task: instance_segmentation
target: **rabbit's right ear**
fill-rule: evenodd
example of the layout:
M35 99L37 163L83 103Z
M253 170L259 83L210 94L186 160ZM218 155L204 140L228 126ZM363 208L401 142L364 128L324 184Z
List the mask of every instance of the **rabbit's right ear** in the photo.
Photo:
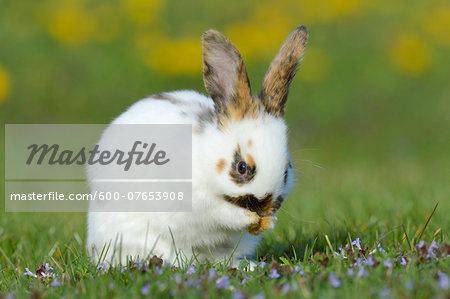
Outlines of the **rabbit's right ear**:
M239 110L251 104L252 100L250 85L244 62L240 53L230 40L215 30L208 30L202 36L203 71L204 83L206 89L215 103L215 108L217 113L228 117L230 113L235 114Z
M296 73L304 51L308 37L307 29L303 25L297 28L289 35L271 64L264 78L260 97L267 112L277 117L282 117L284 114L285 106L287 99L290 84Z

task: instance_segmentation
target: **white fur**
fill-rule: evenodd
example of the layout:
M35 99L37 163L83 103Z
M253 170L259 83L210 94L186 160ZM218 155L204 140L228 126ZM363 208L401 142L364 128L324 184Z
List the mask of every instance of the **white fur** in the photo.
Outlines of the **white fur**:
M275 198L279 195L287 196L293 184L293 171L289 169L288 184L284 184L283 179L288 157L286 127L283 119L263 113L256 119L245 120L231 124L222 132L217 128L215 123L207 123L199 133L194 129L199 126L197 116L206 109L213 109L213 100L193 91L179 91L166 94L176 99L177 103L151 98L144 99L136 103L111 123L116 124L192 124L194 128L192 138L192 212L150 212L146 213L116 212L88 212L88 228L87 247L92 259L97 262L103 246L111 246L106 256L106 261L114 264L120 262L125 263L127 256L136 257L144 257L155 254L170 262L175 263L175 247L182 257L191 258L193 253L203 252L199 257L214 260L223 260L229 257L241 237L241 239L233 257L233 264L236 265L240 259L252 256L261 236L249 235L246 230L250 223L249 211L226 202L222 197L223 193L232 196L251 194L260 197L272 192ZM239 144L242 154L251 153L257 165L257 173L250 183L239 186L231 180L229 173L234 151ZM92 193L97 187L94 181L98 173L87 169ZM215 166L219 159L226 159L226 165L223 171L219 174ZM251 138L251 147L247 145Z

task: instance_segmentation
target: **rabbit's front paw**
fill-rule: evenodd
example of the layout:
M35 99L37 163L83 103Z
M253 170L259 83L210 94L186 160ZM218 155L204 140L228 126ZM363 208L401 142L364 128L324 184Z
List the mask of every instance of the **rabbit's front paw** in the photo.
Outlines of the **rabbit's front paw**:
M272 228L272 223L275 217L271 216L262 216L264 217L259 216L256 212L246 211L246 214L249 216L250 220L250 224L247 228L247 230L250 234L254 235L258 235L260 233Z

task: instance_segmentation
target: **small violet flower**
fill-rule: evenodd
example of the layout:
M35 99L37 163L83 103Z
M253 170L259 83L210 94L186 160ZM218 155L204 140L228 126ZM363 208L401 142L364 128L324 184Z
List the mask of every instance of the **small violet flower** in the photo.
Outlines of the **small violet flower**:
M450 287L450 279L446 274L441 271L438 271L438 280L437 282L439 287L443 290L448 290Z
M352 245L356 246L358 250L361 250L361 242L359 238L356 239L356 240L352 242Z
M208 274L210 280L214 280L219 277L218 276L218 275L215 269L214 268L210 268L212 269L209 269Z
M329 276L329 281L331 285L335 288L339 288L341 286L341 282L334 273L331 273Z
M25 268L26 272L22 275L24 276L28 276L37 277L37 275L32 272L27 268Z
M388 268L392 268L393 266L392 261L391 263L391 258L387 258L384 263L384 266Z
M49 263L46 263L45 266L45 271L48 272L54 271L54 268L50 266L49 267Z
M369 274L369 272L362 266L360 266L359 269L357 276L359 278L360 278L364 276L368 276Z
M103 270L105 267L105 263L103 260L101 263L97 268L97 270Z
M417 246L418 249L421 249L425 247L426 245L424 241L422 239Z
M405 258L403 257L401 257L401 260L400 265L405 266L406 266L407 263Z
M150 291L150 282L146 282L146 284L142 287L140 291L142 295L148 295Z
M235 299L245 299L245 296L242 291L238 290L239 291L234 292L232 298Z
M190 276L195 273L195 269L194 266L189 266L187 270L187 274Z
M382 248L380 243L378 243L377 246L378 252L383 253L387 252Z
M354 268L348 268L347 271L347 275L351 277L353 277L355 274L354 270L352 269Z
M367 265L371 267L375 266L376 262L374 258L371 256L369 256L365 262L365 265Z
M244 277L241 282L241 284L245 284L246 282L250 280L250 278L246 275L244 275Z
M304 271L302 270L300 266L296 265L293 270L293 274L297 273L301 275L304 275Z
M218 289L222 289L228 287L230 284L230 278L226 275L222 275L224 276L219 277L216 282L216 288Z
M256 295L252 297L250 298L252 299L265 299L265 295L262 293L260 293Z
M277 269L274 268L269 275L270 278L276 279L280 277L281 276L278 272Z
M287 294L290 290L290 285L287 283L286 283L282 285L280 292L283 294Z
M57 278L58 277L54 277L52 281L49 285L52 287L57 287L61 286L61 284Z

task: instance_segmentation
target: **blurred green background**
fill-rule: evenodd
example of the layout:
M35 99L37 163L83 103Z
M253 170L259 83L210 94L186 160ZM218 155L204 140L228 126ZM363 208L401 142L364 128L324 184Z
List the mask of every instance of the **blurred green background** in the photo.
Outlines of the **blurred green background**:
M291 87L286 117L290 130L290 143L299 182L280 213L277 228L266 237L281 244L304 244L299 239L323 232L340 236L335 227L343 227L356 234L367 230L403 234L400 225L413 235L422 227L437 201L441 201L428 229L430 237L437 231L448 240L450 223L450 86L449 82L450 48L450 3L446 1L325 0L281 1L233 0L218 2L209 1L139 0L77 0L17 1L0 0L0 117L4 123L107 123L140 98L159 92L178 89L193 89L203 92L200 37L203 31L213 27L228 36L241 51L246 62L254 94L259 91L265 71L287 34L299 25L307 25L310 37L303 63ZM20 265L23 255L31 259L47 252L52 245L76 241L81 249L85 235L84 214L5 214L2 202L0 217L0 240L19 246L13 263ZM49 248L20 249L20 240L38 242L43 239ZM26 234L32 226L41 228L42 235ZM0 141L4 143L4 127Z

